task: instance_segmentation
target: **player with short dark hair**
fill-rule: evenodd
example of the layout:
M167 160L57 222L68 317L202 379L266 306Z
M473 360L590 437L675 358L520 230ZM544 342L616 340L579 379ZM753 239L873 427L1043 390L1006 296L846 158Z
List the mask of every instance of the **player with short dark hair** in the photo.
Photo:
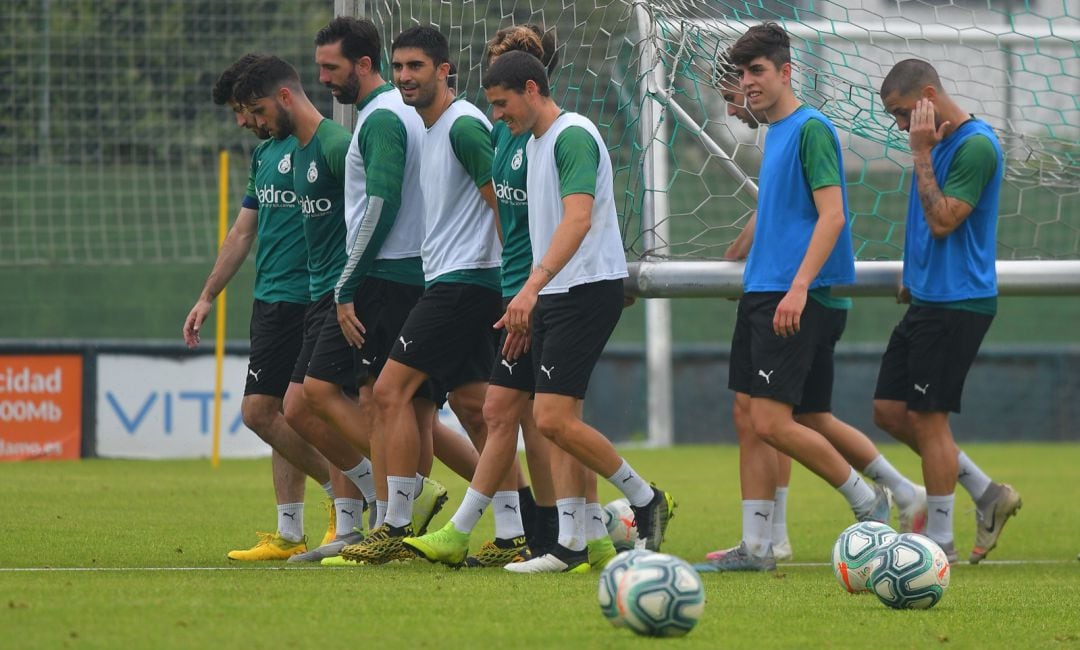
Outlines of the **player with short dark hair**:
M499 567L543 554L557 541L558 517L551 477L549 442L539 434L532 416L531 399L536 381L530 353L527 349L516 355L501 355L492 371L484 407L488 435L477 471L454 517L439 531L404 541L429 560L472 567ZM502 271L503 307L518 293L528 277L533 260L528 228L527 163L525 149L530 133L513 134L504 122L498 120L491 131L495 149L493 172L503 244ZM554 35L533 24L500 29L489 43L486 56L489 65L509 51L524 51L542 60L550 74L557 60ZM533 485L538 487L534 505L498 487L512 472L519 427L522 432ZM485 542L476 553L467 556L471 532L488 506L492 505L496 526L495 540ZM592 490L599 531L598 541L590 543L590 549L598 549L605 540L611 557L614 553L595 497L595 475ZM530 532L526 512L531 505L537 510L536 528ZM518 535L526 533L528 553Z
M200 328L211 310L214 298L223 290L245 260L257 238L259 242L250 331L251 345L245 391L241 407L244 423L271 446L273 479L278 513L278 525L274 534L261 534L260 542L250 549L229 551L230 560L281 560L306 551L303 520L305 473L321 484L331 500L334 496L327 463L320 453L289 427L282 413L282 400L303 338L302 317L308 303L306 254L301 217L292 187L291 161L296 139L274 140L234 98L234 84L247 67L259 59L257 54L246 54L229 66L216 80L212 92L213 103L232 108L237 125L248 130L263 141L252 153L247 188L240 210L221 248L213 268L183 327L184 340L191 349L200 345ZM333 502L327 502L331 521L325 539L333 537L335 526Z
M854 261L846 205L846 194L838 136L826 116L798 101L791 87L790 45L786 32L773 22L751 27L729 50L750 110L770 124L761 165L758 209L732 343L729 388L750 396L750 423L755 434L771 446L797 460L841 492L859 519L889 520L888 499L881 488L870 488L824 436L796 420L793 409L803 401L806 381L819 348L831 337L828 307L836 305L831 286L854 283ZM717 562L718 570L766 570L775 564L768 530L752 536L761 542ZM744 521L761 511L763 520L772 513L744 507ZM758 498L767 509L774 487Z
M351 134L338 124L322 116L307 97L295 68L276 56L263 56L248 68L236 83L235 92L237 99L274 138L283 139L294 136L297 141L292 160L293 185L302 214L308 257L308 288L311 302L304 316L304 342L292 371L284 402L285 416L292 427L305 437L359 489L360 493L345 504L337 504L337 532L362 527L362 512L369 495L375 492L371 464L358 449L327 424L306 404L303 393L305 376L312 375L340 386L354 396L358 390L359 376L353 356L337 354L333 341L342 335L335 310L334 289L346 262L344 204L345 157Z
M490 124L477 107L457 98L448 89L448 45L444 36L432 27L415 27L401 33L391 45L394 80L405 103L416 108L427 130L417 183L424 199L426 220L421 252L426 289L399 333L373 390L384 441L389 502L384 523L361 542L342 549L342 557L371 564L416 557L402 542L413 533L414 496L411 488L419 463L421 447L429 445L413 416L410 400L428 379L450 394L450 403L465 407L468 431L479 449L486 436L481 409L496 350L492 323L498 318L500 279L500 251L493 209L496 203L491 178Z
M954 562L957 558L953 536L954 489L958 479L976 502L976 540L968 561L978 563L995 547L1004 525L1023 505L1019 493L1007 484L994 482L956 446L949 423L949 412L959 412L964 381L997 310L996 232L1004 159L998 138L989 124L965 112L943 89L937 71L926 61L910 59L897 63L882 82L881 101L901 130L908 131L914 166L905 235L902 300L912 304L892 333L881 363L874 401L874 422L921 455L929 505L927 536L936 541Z
M698 565L699 570L771 569L776 565L765 562L753 562L749 556L763 556L764 546L771 545L775 560L791 560L792 551L787 532L787 494L791 471L791 458L772 447L755 435L750 417L750 394L736 392L733 417L740 448L739 462L743 512L743 535L739 545L706 554L707 564ZM902 532L924 532L926 513L925 491L895 470L866 435L832 415L831 405L834 371L834 348L844 332L851 299L834 297L827 307L821 339L816 348L800 402L793 410L796 421L824 435L854 468L890 490L899 512L899 527ZM746 105L746 100L733 67L725 66L718 85L726 102L728 115L736 117L752 128L767 123L767 114L753 114ZM745 259L751 246L756 220L755 213L724 255L728 259Z
M535 376L534 414L539 430L554 443L552 466L561 526L557 544L547 553L526 562L507 565L506 570L518 573L577 572L588 569L585 467L603 475L629 499L643 544L656 551L659 547L674 506L669 496L649 485L626 463L607 439L580 419L581 405L593 369L624 308L623 283L627 271L615 207L611 161L599 132L589 120L573 112L563 112L550 96L546 68L535 56L515 50L501 55L484 76L483 85L495 118L505 122L513 134L532 133L525 151L530 164L527 181L530 236L534 266L521 289L510 302L497 325L509 331L502 352L509 356L531 339Z

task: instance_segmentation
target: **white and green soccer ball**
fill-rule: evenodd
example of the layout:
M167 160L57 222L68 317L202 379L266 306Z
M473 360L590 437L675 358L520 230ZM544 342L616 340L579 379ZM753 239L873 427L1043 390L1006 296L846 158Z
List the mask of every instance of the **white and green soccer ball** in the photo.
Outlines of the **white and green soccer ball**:
M642 549L622 552L609 561L601 573L598 584L598 601L602 613L614 627L622 627L626 624L616 604L616 598L620 582L627 571L633 564L644 557L654 555L652 551Z
M690 564L681 559L662 553L651 553L632 562L627 568L619 581L615 599L616 607L623 620L624 625L639 635L661 637L684 636L695 626L703 612L705 601L703 584L700 577Z
M866 592L869 588L867 583L873 570L877 565L877 551L884 544L894 539L897 534L895 530L883 523L872 521L854 523L841 533L834 544L832 558L834 574L839 583L850 593Z
M615 548L619 551L633 550L638 539L638 534L635 524L635 515L626 498L619 498L605 505L603 514L604 522Z
M895 609L929 609L940 601L950 581L950 566L947 556L937 543L925 536L912 533L903 533L879 549L877 564L870 577L869 587L884 604Z

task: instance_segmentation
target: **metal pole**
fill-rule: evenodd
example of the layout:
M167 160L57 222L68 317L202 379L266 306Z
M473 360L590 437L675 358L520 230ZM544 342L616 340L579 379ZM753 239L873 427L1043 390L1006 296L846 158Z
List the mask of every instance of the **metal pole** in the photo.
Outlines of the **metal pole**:
M654 27L645 3L637 3L634 8L642 50L640 61L642 75L641 108L641 142L644 150L642 224L647 259L665 254L668 248L669 232L667 191L668 167L667 137L668 129L657 97L662 91L660 61L656 51ZM645 305L646 319L647 406L648 438L650 446L667 447L672 445L674 436L671 306L669 299L648 300Z
M661 262L643 261L629 264L630 275L627 281L627 293L641 297L690 298L738 297L742 291L743 262L669 261ZM996 265L999 296L1080 296L1080 260L1041 260L1019 261L998 261ZM843 296L868 297L894 297L901 285L902 261L861 261L855 263L856 284L834 287L834 293Z
M50 141L51 98L50 94L51 38L50 0L42 0L41 4L43 25L42 49L43 47L42 66L41 114L39 120L39 134L38 159L40 164L48 164L51 158Z

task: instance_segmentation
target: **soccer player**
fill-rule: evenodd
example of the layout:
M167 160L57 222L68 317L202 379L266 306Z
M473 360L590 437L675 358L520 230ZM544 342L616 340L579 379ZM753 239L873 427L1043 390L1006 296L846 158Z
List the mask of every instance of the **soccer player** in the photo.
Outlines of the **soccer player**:
M245 392L241 406L244 424L272 447L272 473L278 513L278 527L274 534L262 534L259 543L251 549L229 551L230 560L263 560L284 559L307 550L303 532L305 474L320 483L332 501L334 494L325 458L290 428L282 413L282 403L291 369L302 341L302 316L308 302L306 256L301 217L292 188L291 159L296 139L274 140L233 98L233 87L241 72L257 58L249 53L236 61L220 75L213 88L213 102L232 108L237 125L264 141L252 153L247 189L241 208L199 296L184 323L183 334L189 349L200 345L200 328L211 310L214 298L223 290L245 260L257 238L259 242L251 322L251 344ZM328 502L331 524L326 537L333 537L335 526L332 502Z
M544 554L557 540L558 518L551 479L549 442L539 434L532 416L531 402L535 381L531 354L526 350L516 356L501 355L492 371L484 407L488 435L476 474L455 515L441 530L415 538L406 538L405 543L430 560L456 566L462 563L469 567L500 567ZM525 148L531 133L512 134L505 122L497 121L492 130L495 151L493 172L503 244L502 273L502 291L504 308L523 286L532 267L532 250L529 238ZM518 501L510 491L498 491L499 486L509 475L515 455L519 425L523 433L531 476L536 487L540 530L533 532L526 549ZM534 25L507 28L499 31L488 44L487 57L489 65L508 51L524 51L542 60L549 74L558 65L554 35ZM489 505L493 505L496 528L495 540L484 543L476 553L467 557L471 532ZM613 557L614 550L600 516L599 530Z
M359 493L335 498L337 538L361 527L364 504L375 491L371 464L358 450L324 422L306 404L303 397L303 377L317 369L353 395L357 392L358 376L352 356L336 356L319 347L340 330L334 305L334 288L345 264L344 163L350 135L342 126L323 117L306 96L297 73L291 65L278 57L263 55L251 64L239 78L234 89L235 97L274 138L283 140L292 136L296 139L292 160L293 185L302 214L308 258L308 289L311 302L304 315L304 341L292 372L284 400L285 416L290 425L308 440L358 488Z
M975 565L995 547L1005 524L1022 506L1020 495L1010 485L994 482L955 445L949 422L949 412L960 412L963 383L996 312L997 292L995 264L996 230L1004 162L999 142L990 125L964 111L943 89L936 69L924 61L909 59L896 64L884 79L879 95L900 129L908 132L914 164L905 235L902 300L912 303L893 332L881 362L874 402L875 423L921 455L929 506L927 532L955 562L957 557L953 536L954 489L958 479L976 503L976 541L968 559Z
M697 568L704 571L773 570L776 560L791 560L792 553L786 527L787 493L791 470L791 458L767 444L754 433L750 415L750 394L736 392L733 417L740 446L740 478L742 491L743 537L739 546L709 553ZM831 400L834 372L833 361L835 345L842 336L851 302L849 298L817 296L826 308L821 337L816 347L799 404L793 408L794 420L822 434L854 468L891 490L899 511L900 529L905 532L922 532L926 524L926 491L897 472L866 435L831 414ZM726 102L728 115L736 117L752 128L768 122L768 115L750 112L735 72L731 70L720 78L720 88ZM756 220L755 214L724 255L729 259L745 259L751 247ZM771 545L772 561L765 549Z
M426 214L425 235L421 249L426 289L407 319L373 388L384 443L389 499L384 523L361 542L342 549L342 557L371 564L417 557L401 541L413 533L413 483L417 470L421 445L425 443L416 422L411 402L418 389L430 379L450 394L450 401L466 407L471 425L466 426L479 449L485 436L482 407L495 353L494 329L500 306L500 251L493 209L496 203L491 176L492 152L489 123L481 111L466 101L456 99L447 86L449 48L445 37L432 27L412 27L398 36L391 45L394 80L405 103L414 107L427 128L417 184L423 195Z
M335 283L333 320L328 316L303 383L306 404L355 447L373 458L374 416L372 387L410 310L423 291L423 272L420 253L424 224L423 200L419 193L402 191L408 181L419 177L419 154L424 137L423 125L416 111L403 103L399 92L381 77L381 39L374 23L349 17L338 17L318 32L315 42L321 82L329 88L339 103L357 106L357 123L345 156L344 211L346 261ZM418 473L414 489L417 497L425 497L424 519L415 524L422 530L446 500L446 488ZM318 561L338 555L342 547L361 541L360 531L350 531L323 547L302 556L303 560ZM359 402L345 393L351 386L335 368L340 363L365 376L359 387ZM436 406L428 393L413 403L421 425L430 427ZM377 499L380 462L373 465L373 488L368 504L377 525ZM426 466L429 472L431 453L428 449ZM358 354L359 368L352 363Z
M620 316L624 305L623 280L628 274L615 209L611 162L605 145L593 123L578 114L564 111L552 100L544 64L526 52L507 52L497 59L484 76L483 86L495 118L506 122L512 134L532 133L524 152L529 161L527 184L530 235L534 266L521 289L510 302L497 325L509 331L502 352L509 357L531 339L535 377L534 417L541 432L554 443L552 466L560 518L559 542L546 554L526 562L507 565L506 569L516 573L577 572L588 569L586 518L586 467L601 475L626 495L631 505L642 541L651 549L658 549L674 506L669 496L646 483L626 462L602 434L581 420L581 407L591 372Z
M761 165L758 208L733 338L729 388L750 396L750 422L756 436L801 463L834 487L845 497L858 519L888 520L888 500L882 488L871 488L823 435L795 420L793 408L802 401L806 380L819 346L828 345L830 286L854 283L854 262L846 206L846 196L838 138L831 124L821 113L799 102L791 87L790 45L786 32L773 22L751 27L730 49L750 110L770 124ZM759 567L767 567L774 562L770 543L764 542L747 559ZM768 502L770 491L759 499Z

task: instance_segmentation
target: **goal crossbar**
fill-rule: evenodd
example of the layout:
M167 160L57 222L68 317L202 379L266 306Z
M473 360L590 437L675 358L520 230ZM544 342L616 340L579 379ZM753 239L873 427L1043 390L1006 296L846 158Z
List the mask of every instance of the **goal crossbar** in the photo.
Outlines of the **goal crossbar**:
M627 292L638 297L651 298L677 298L738 297L742 292L743 262L666 260L633 262L629 264L629 276L626 283ZM999 293L1003 296L1080 296L1080 260L1008 260L996 262ZM896 295L901 283L902 261L861 261L855 263L856 284L834 287L836 295L859 297L887 297Z

